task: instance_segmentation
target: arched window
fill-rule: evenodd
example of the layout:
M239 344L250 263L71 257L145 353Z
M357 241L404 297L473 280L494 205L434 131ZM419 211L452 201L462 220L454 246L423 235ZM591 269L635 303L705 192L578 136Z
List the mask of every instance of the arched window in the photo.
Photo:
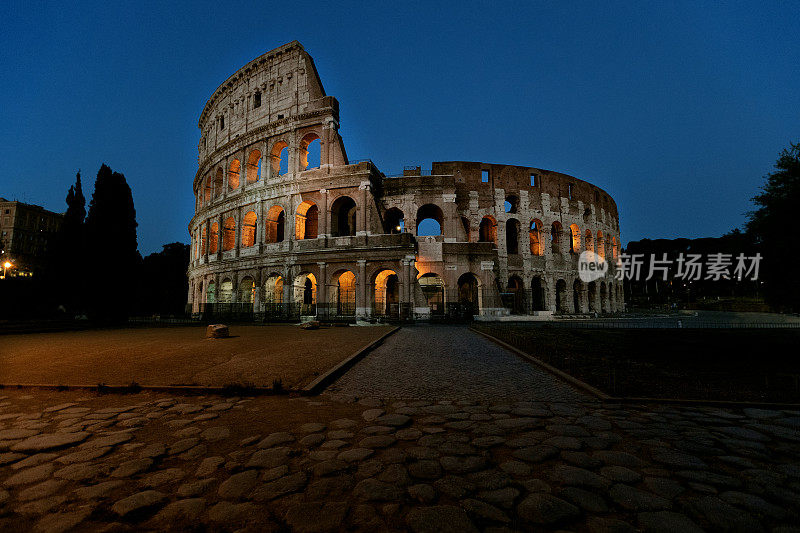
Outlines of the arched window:
M384 219L385 223L385 232L389 234L396 234L404 232L404 215L402 211L396 207L388 210L385 215Z
M318 234L318 220L319 212L318 208L314 202L306 200L299 205L295 218L295 237L297 240L312 239L316 238Z
M588 251L594 251L594 247L593 243L592 232L590 229L587 229L585 233L585 249Z
M231 163L228 174L228 184L230 189L233 190L238 189L240 182L240 174L241 164L238 159L234 159Z
M571 239L570 240L570 253L578 253L580 250L580 229L575 223L570 226Z
M199 246L199 252L198 256L204 255L208 245L207 238L207 231L205 225L201 229L201 236Z
M211 200L213 193L213 187L211 175L209 174L204 181L204 204L208 204Z
M219 224L216 222L212 222L210 226L209 247L209 254L216 254L218 251L219 229Z
M283 278L279 275L272 274L265 282L264 287L264 302L268 304L278 304L283 302Z
M615 261L618 257L618 244L615 236L612 236L611 241L612 260L613 258Z
M223 251L228 251L234 249L235 245L236 235L236 226L234 217L231 216L225 219L223 229Z
M223 195L223 173L222 168L217 168L214 179L213 184L213 192L214 198L217 198Z
M265 230L265 241L268 243L275 243L284 241L285 229L285 212L281 206L272 206L268 211Z
M445 286L441 277L435 273L427 273L422 275L418 278L418 282L432 315L445 315Z
M459 305L464 315L479 315L480 309L479 282L473 273L465 273L459 277L457 284L458 288L458 293Z
M357 209L355 201L351 198L347 196L339 196L333 203L331 207L331 236L356 236L356 215Z
M356 292L355 275L350 271L346 271L338 276L337 283L337 314L341 316L351 316L355 315L356 307Z
M487 215L481 221L479 228L479 242L487 242L496 243L497 224L494 218Z
M433 236L442 235L443 217L443 213L440 207L434 204L425 204L418 209L416 220L417 236Z
M219 303L231 303L233 298L233 284L230 279L226 279L222 281L220 286L219 297Z
M514 195L508 195L505 200L504 205L504 209L506 213L517 213L519 206L519 198Z
M392 270L383 270L376 275L374 283L374 297L373 314L380 316L397 316L399 313L399 282L397 274Z
M255 212L249 211L243 216L242 223L241 236L242 240L241 245L244 247L251 247L255 244L257 225L257 216Z
M551 226L550 239L551 244L551 248L553 255L561 253L561 241L562 227L559 221L555 221Z
M245 304L254 304L255 286L254 281L252 277L247 276L240 281L239 285L238 302Z
M506 249L508 254L513 255L519 254L519 231L520 225L518 220L514 219L509 219L506 225Z
M543 249L541 243L541 235L542 223L539 219L534 219L531 223L529 232L530 244L530 248L531 254L535 256L540 256L544 254Z
M301 171L319 167L321 158L321 146L320 137L315 133L309 133L303 137L300 143L300 152L299 150L300 160L299 164Z
M288 144L284 141L279 141L274 144L270 154L272 173L274 176L285 175L288 171Z
M598 231L597 238L597 253L604 259L606 255L606 247L607 247L605 235L600 231Z
M256 149L251 151L248 157L247 164L246 175L247 183L255 183L261 179L261 152Z

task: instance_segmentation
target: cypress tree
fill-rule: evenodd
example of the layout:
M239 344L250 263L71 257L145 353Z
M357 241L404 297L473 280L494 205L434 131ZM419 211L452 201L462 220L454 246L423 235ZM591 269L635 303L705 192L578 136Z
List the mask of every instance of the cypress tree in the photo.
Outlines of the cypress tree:
M127 320L132 307L132 299L141 258L138 252L136 215L131 190L123 174L113 171L104 163L98 172L85 226L85 257L86 287L85 294L90 319L105 322L121 322Z

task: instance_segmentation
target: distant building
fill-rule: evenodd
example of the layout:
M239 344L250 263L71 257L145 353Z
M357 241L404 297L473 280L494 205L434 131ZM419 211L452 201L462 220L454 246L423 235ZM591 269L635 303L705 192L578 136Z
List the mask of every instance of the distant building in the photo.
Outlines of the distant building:
M17 201L13 201L0 197L0 245L2 261L11 261L15 267L6 274L10 276L30 276L46 263L48 250L63 222L63 214L56 213L46 210L40 206L32 205Z

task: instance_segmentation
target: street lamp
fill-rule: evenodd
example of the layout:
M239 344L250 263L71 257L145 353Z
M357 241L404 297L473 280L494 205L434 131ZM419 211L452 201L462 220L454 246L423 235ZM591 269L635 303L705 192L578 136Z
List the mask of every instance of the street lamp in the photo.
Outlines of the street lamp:
M1 278L5 279L7 270L13 267L13 265L11 262L7 261L6 260L3 264L3 277Z

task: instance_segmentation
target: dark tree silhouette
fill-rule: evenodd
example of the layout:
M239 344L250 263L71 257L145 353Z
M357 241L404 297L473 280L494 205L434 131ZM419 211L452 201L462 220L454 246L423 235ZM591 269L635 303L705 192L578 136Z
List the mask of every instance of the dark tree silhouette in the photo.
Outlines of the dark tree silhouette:
M141 283L139 293L139 312L150 315L154 314L165 315L182 315L185 311L188 289L187 271L190 257L190 245L176 242L164 245L162 251L150 254L144 258L142 266Z
M84 259L81 263L86 274L86 295L87 310L91 319L103 322L117 322L126 320L132 307L133 293L137 286L137 274L141 259L137 249L136 216L131 190L122 174L111 170L107 165L103 164L98 172L85 226Z
M55 297L58 305L63 305L69 313L73 315L82 311L82 294L84 290L84 222L86 214L85 199L82 190L80 171L76 175L76 183L70 187L66 198L67 208L59 234L52 247L52 258L49 262L50 268L48 279L52 284L52 293Z
M765 176L766 182L761 188L762 193L752 199L758 209L748 214L747 230L762 247L763 261L762 276L765 282L765 298L775 309L795 312L800 311L800 282L797 269L800 264L800 250L793 238L800 199L800 143L790 143L790 147L783 150L775 164L775 171Z

